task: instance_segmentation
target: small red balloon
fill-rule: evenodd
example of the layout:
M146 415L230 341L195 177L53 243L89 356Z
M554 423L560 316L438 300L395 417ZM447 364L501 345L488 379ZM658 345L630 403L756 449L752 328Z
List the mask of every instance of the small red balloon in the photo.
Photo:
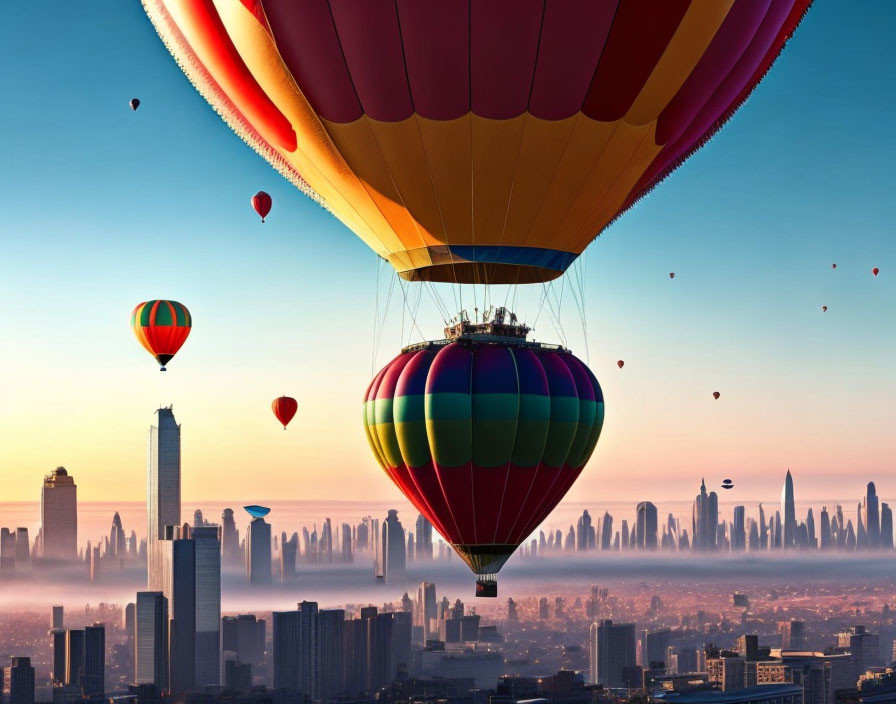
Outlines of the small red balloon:
M620 369L624 367L624 362L623 360L619 360L617 363L617 364Z
M284 431L297 412L297 402L294 398L286 396L282 396L272 401L272 409L278 420L283 424Z
M825 312L826 312L828 308L826 307L828 306L824 305L822 307L822 311Z
M251 198L251 203L254 210L260 215L262 222L264 222L272 207L272 199L270 195L263 191L260 191Z
M719 399L720 395L720 392L716 391L712 394L715 400Z
M675 275L675 273L671 271L669 275L670 279L674 279Z
M875 277L877 276L879 272L879 268L876 267L872 269L872 272Z

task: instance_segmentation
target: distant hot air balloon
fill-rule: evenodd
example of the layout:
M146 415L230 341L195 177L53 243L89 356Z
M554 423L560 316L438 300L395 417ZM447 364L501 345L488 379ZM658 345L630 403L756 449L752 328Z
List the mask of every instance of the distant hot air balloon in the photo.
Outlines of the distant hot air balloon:
M159 363L162 371L167 371L165 366L183 345L190 333L192 324L191 316L185 305L178 302L169 300L152 300L136 305L131 317L131 325L135 335L144 348L152 354Z
M733 481L730 479L724 479L721 486L724 489L729 490L733 488L734 486Z
M736 112L771 66L809 7L811 0L685 0L541 2L537 0L446 2L416 0L331 2L144 0L143 4L164 43L185 73L234 130L302 191L323 204L407 280L507 284L541 282L559 277L598 234L693 154Z
M720 396L720 392L716 391L712 393L713 397L713 398L717 400Z
M251 203L253 208L261 217L262 222L264 222L272 207L272 199L270 195L264 191L260 191L251 198Z
M826 307L828 306L824 305L822 307L822 311L825 312L826 312L828 308Z
M875 267L872 270L873 275L876 277L879 273L879 268Z
M835 263L832 264L832 269L836 269L837 268L837 264Z
M599 384L586 365L566 350L524 341L510 341L503 335L492 340L465 337L418 344L405 349L376 375L366 394L363 417L369 442L381 466L419 512L427 517L477 575L477 596L497 596L496 574L518 546L541 523L571 487L596 447L604 419L604 398Z
M130 107L134 111L136 111L140 104L140 100L137 98L132 98L129 102Z
M297 402L294 398L286 396L280 396L272 402L272 409L278 420L283 424L284 431L297 412Z
M617 363L617 364L620 369L624 367L624 362L623 360L619 360Z
M675 275L675 273L674 272L670 272L669 275L670 279L674 279Z

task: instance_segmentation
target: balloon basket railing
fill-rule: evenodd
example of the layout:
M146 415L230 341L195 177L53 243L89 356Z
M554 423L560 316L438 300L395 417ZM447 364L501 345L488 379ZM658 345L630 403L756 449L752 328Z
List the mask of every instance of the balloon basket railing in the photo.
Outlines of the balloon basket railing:
M496 575L478 575L476 582L475 597L481 597L495 598L498 596Z

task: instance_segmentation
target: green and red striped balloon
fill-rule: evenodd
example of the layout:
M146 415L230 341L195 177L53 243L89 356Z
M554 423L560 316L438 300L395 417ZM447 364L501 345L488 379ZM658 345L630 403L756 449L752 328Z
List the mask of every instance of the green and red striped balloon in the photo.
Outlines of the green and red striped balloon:
M169 300L150 300L137 305L132 313L131 325L135 335L140 343L158 362L162 371L166 371L166 365L183 345L190 333L192 324L191 316L186 306L178 302Z
M464 340L402 352L376 375L367 392L363 416L369 442L381 466L400 489L478 575L495 575L521 542L544 520L571 487L594 451L604 420L604 398L599 384L587 366L568 351L528 344L496 343L481 344Z

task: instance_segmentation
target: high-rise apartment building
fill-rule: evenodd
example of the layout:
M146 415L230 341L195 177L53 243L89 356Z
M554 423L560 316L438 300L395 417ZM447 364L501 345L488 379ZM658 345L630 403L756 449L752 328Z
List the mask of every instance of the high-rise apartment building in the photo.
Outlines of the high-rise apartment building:
M430 521L422 514L418 514L416 525L416 560L431 560L433 557L433 527Z
M239 536L239 532L235 524L233 508L225 508L222 513L222 532L221 536L222 550L222 560L224 565L229 566L242 565Z
M271 526L263 519L269 510L265 509L261 515L249 511L253 518L248 527L246 535L246 562L247 572L250 583L271 584L272 578Z
M76 560L78 555L77 532L77 486L65 468L60 466L44 477L41 495L41 556L45 558L67 560Z
M417 624L423 628L424 642L438 638L438 625L436 621L438 617L437 610L437 605L436 584L429 582L422 582L417 592L416 611L416 618Z
M611 619L592 624L590 631L590 672L591 682L595 684L599 683L607 687L625 687L623 673L625 669L636 665L635 623L614 623Z
M382 561L383 577L386 583L398 584L404 582L406 577L406 559L405 532L397 515L398 511L393 509L388 511L387 517L382 524Z
M136 684L151 684L161 689L166 689L168 685L168 601L161 592L147 592L137 592L135 634L135 660Z
M11 657L11 666L7 669L6 677L8 684L8 704L35 704L35 669L31 666L30 657Z
M86 626L84 630L84 661L82 681L82 696L92 700L102 700L105 695L105 627L101 624L95 624L91 626Z
M64 683L69 686L81 688L85 657L84 630L68 630L66 633L66 652L65 675Z
M192 529L191 538L194 543L195 563L195 686L199 688L221 684L220 662L221 644L221 553L220 527L215 525L206 524Z

